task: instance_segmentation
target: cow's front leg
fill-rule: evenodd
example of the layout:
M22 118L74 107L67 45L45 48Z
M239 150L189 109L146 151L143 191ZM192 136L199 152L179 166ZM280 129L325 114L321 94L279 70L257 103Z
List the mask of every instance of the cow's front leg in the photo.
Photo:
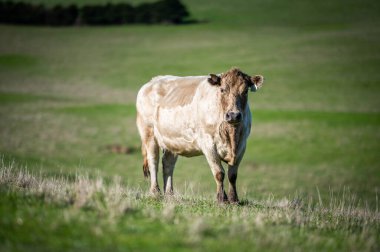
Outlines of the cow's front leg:
M228 167L228 176L229 184L228 199L230 203L238 203L239 201L237 192L236 187L236 183L238 171L238 168L243 156L242 154L236 161L234 165L230 166L229 164Z
M228 193L228 199L230 203L237 203L239 202L236 188L236 184L238 167L239 166L235 165L233 166L229 166L228 169L229 190Z
M223 183L225 175L224 171L223 167L221 171L213 172L215 180L217 184L217 199L219 203L223 203L228 201L228 200L227 196L225 192Z
M217 199L219 203L223 203L228 201L227 195L226 194L224 190L224 186L223 183L225 175L225 172L220 159L216 154L212 153L206 153L205 155L210 167L214 177L217 187Z

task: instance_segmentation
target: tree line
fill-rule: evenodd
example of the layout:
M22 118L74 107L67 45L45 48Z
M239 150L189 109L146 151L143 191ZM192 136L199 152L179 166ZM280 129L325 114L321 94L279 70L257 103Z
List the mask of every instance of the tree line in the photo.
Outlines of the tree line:
M189 13L185 5L179 0L160 0L156 2L148 3L143 3L136 6L126 3L110 3L102 5L86 5L79 7L74 4L64 6L60 5L56 5L50 8L46 7L42 4L35 4L22 2L4 1L0 1L0 23L30 25L66 26L75 25L104 25L127 24L156 24L160 23L175 24L180 24L186 22L186 18L189 17Z

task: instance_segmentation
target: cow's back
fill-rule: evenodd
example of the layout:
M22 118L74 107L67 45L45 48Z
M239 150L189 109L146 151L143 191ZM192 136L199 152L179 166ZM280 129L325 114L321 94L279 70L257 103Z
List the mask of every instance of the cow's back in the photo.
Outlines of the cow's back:
M152 110L154 111L158 106L165 107L175 107L190 103L194 95L196 90L201 82L206 79L206 76L198 76L180 77L168 75L163 76L158 76L153 78L140 89L137 96L137 108L138 112L142 115L152 115Z
M138 116L153 128L155 137L161 148L170 150L175 153L187 156L197 155L201 154L196 142L196 126L194 110L197 104L193 103L198 90L202 82L207 80L207 76L192 76L188 77L166 76L159 76L154 78L140 89L137 99L137 104Z

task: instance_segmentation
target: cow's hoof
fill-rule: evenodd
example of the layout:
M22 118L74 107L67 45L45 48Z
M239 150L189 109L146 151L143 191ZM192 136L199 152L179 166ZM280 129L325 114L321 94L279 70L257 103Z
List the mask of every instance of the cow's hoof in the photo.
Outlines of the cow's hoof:
M227 203L228 203L228 198L225 192L221 193L218 193L217 195L217 199L218 203L224 203L222 204Z
M239 205L240 203L238 199L232 199L234 200L229 199L228 202L231 204L235 205Z
M164 193L164 197L167 199L171 199L175 198L174 193L172 190L171 191L167 191Z
M236 194L234 193L230 194L232 193L229 193L228 198L229 203L232 204L239 204L239 200Z
M160 187L154 187L150 189L150 194L154 197L159 197L161 196L161 192L159 188Z

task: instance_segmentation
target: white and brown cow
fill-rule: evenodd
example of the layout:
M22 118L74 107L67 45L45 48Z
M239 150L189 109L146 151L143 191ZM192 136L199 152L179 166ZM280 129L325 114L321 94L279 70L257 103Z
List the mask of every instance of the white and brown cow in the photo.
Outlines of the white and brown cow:
M163 166L164 192L168 194L173 194L173 171L178 155L189 157L200 155L205 155L215 179L217 186L217 198L219 202L229 201L238 202L236 188L237 170L246 149L246 140L250 133L251 123L251 114L248 102L248 90L255 91L263 85L263 77L259 75L251 77L236 68L232 68L227 72L219 75L179 77L175 76L159 76L155 77L141 88L137 96L137 125L142 141L143 167L144 175L151 178L151 184L150 191L155 194L160 192L157 179L159 156L159 148L163 150L162 162ZM228 164L229 193L227 198L223 185L225 174L221 161Z

